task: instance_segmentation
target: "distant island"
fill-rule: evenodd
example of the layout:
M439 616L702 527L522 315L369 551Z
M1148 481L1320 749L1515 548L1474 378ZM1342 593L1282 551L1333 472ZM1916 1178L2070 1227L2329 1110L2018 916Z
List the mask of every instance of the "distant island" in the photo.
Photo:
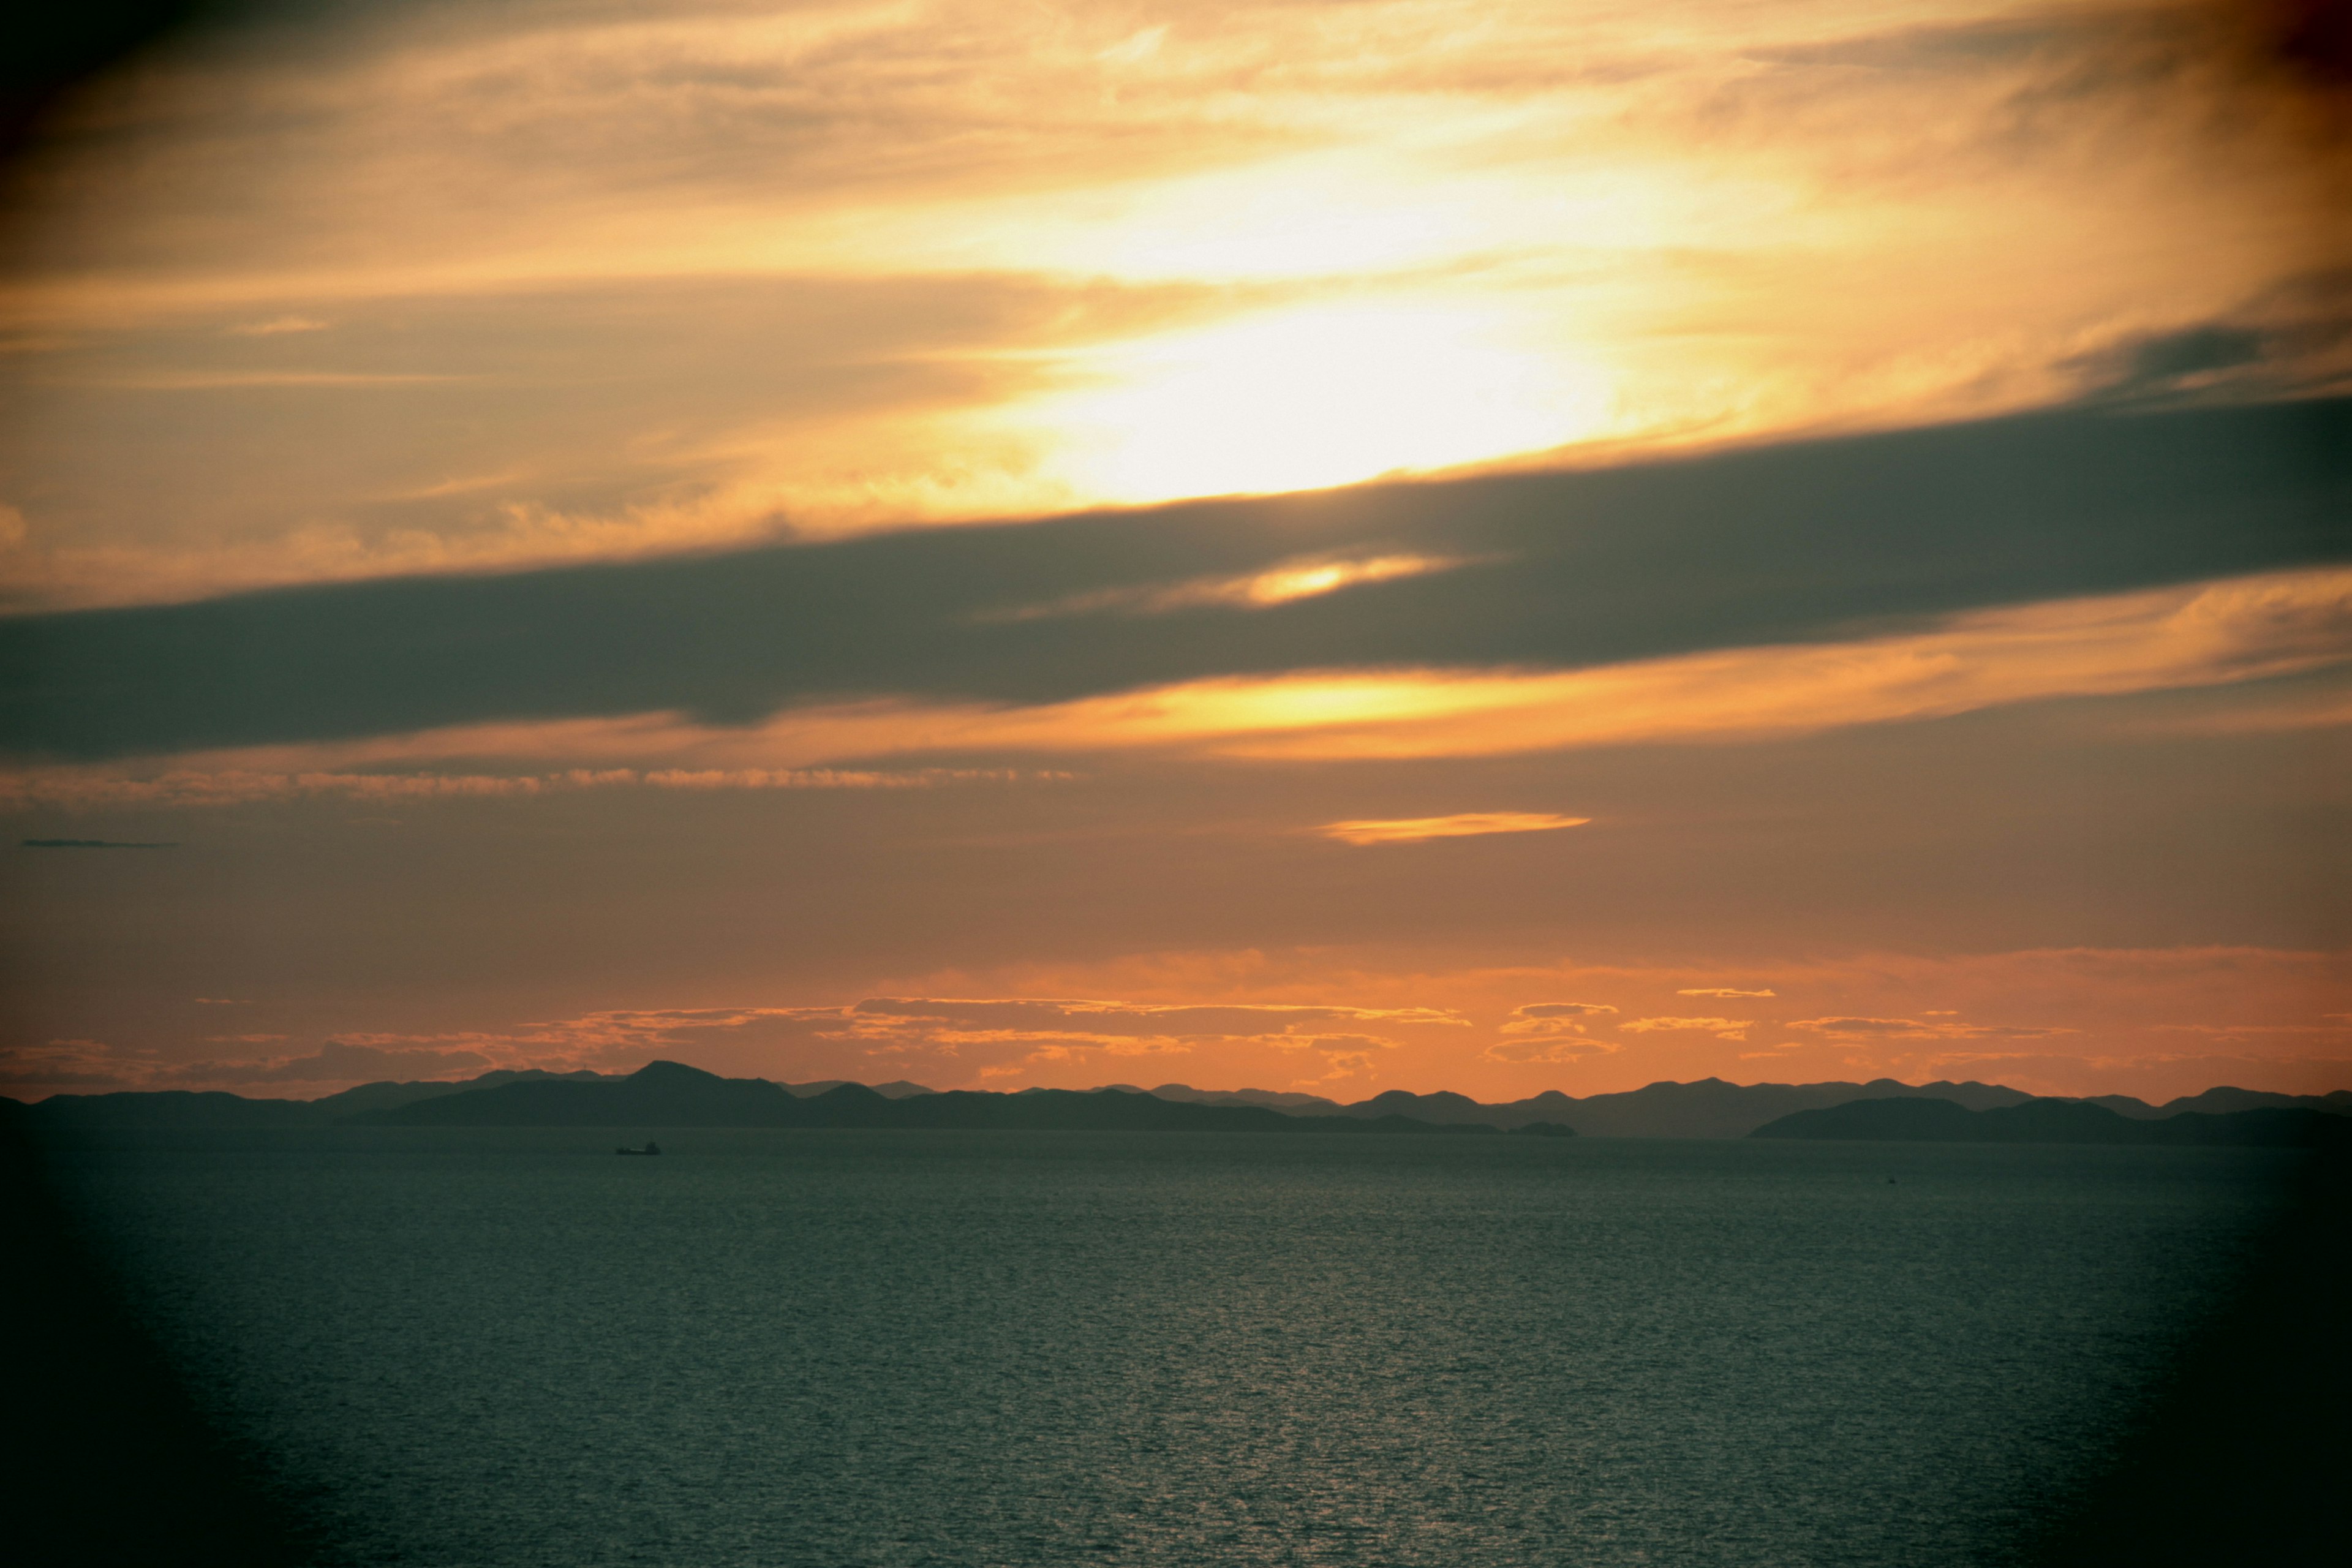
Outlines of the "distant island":
M1794 1113L1753 1131L1750 1138L2000 1143L2054 1143L2178 1146L2352 1147L2352 1116L2305 1106L2251 1108L2221 1112L2182 1111L2158 1120L2133 1120L2100 1104L2046 1099L1974 1111L1947 1099L1880 1098Z
M794 1127L1515 1134L1533 1137L1846 1138L1986 1142L2324 1142L2337 1122L2352 1128L2352 1091L2302 1097L2221 1087L2156 1106L2125 1096L2059 1100L1982 1082L1736 1084L1714 1079L1579 1098L1550 1090L1521 1100L1485 1104L1458 1093L1391 1090L1350 1104L1291 1090L1203 1090L1171 1083L1147 1089L1122 1083L1088 1090L939 1091L906 1080L869 1086L835 1079L803 1083L724 1077L676 1062L656 1062L630 1075L502 1069L470 1079L372 1083L312 1100L250 1099L230 1093L182 1090L53 1096L29 1105L0 1098L0 1117L34 1130L115 1127L251 1128L360 1126Z
M1487 1123L1441 1124L1405 1117L1294 1116L1259 1106L1204 1104L1162 1099L1141 1091L1038 1089L1010 1093L963 1091L890 1096L859 1084L844 1083L804 1097L764 1079L727 1079L679 1063L657 1061L622 1079L521 1079L350 1117L352 1124L378 1126L634 1126L1170 1131L1304 1131L1339 1133L1494 1134L1500 1130Z

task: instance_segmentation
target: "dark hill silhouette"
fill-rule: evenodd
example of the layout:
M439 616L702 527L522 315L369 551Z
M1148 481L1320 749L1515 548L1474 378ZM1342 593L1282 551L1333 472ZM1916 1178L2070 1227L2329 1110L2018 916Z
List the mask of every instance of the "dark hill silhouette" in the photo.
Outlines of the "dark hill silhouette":
M2192 1096L2177 1098L2161 1106L2160 1114L2174 1115L2185 1112L2223 1113L2259 1109L2309 1109L2352 1116L2352 1091L2340 1089L2318 1096L2294 1096L2229 1087L2217 1087Z
M898 1099L939 1092L928 1087L905 1080L892 1081L866 1086L886 1098ZM813 1097L854 1081L842 1079L826 1079L800 1083L786 1083L782 1086L796 1096L805 1098Z
M1794 1110L1826 1107L1873 1096L1932 1096L1978 1107L2017 1103L2033 1098L2021 1090L1974 1082L1911 1086L1889 1079L1801 1085L1738 1085L1712 1078L1692 1083L1656 1082L1639 1089L1580 1098L1551 1090L1517 1101L1485 1105L1447 1090L1423 1095L1395 1089L1351 1105L1306 1094L1261 1090L1201 1091L1183 1085L1164 1085L1150 1091L1159 1097L1206 1103L1258 1104L1299 1114L1370 1117L1395 1113L1434 1122L1481 1121L1507 1130L1534 1121L1569 1123L1587 1136L1736 1138Z
M99 1095L56 1095L29 1106L16 1121L36 1127L92 1127L132 1125L186 1129L320 1125L335 1119L316 1110L314 1101L246 1099L231 1093L214 1091L123 1091Z
M1315 1114L1336 1114L1342 1110L1340 1102L1320 1096L1297 1091L1277 1091L1251 1089L1227 1091L1197 1089L1186 1085L1170 1083L1145 1091L1160 1099L1209 1104L1252 1104L1296 1113ZM1108 1086L1126 1091L1136 1091L1133 1085Z
M1735 1138L1795 1110L1823 1108L1869 1097L1921 1096L1947 1099L1975 1108L2013 1104L2033 1098L2021 1090L1974 1082L1910 1086L1888 1079L1800 1085L1742 1085L1709 1079L1688 1083L1660 1081L1635 1090L1576 1098L1553 1089L1518 1101L1484 1105L1446 1090L1423 1096L1396 1089L1351 1105L1320 1101L1304 1113L1357 1116L1401 1114L1429 1121L1479 1121L1507 1129L1535 1121L1566 1122L1586 1136ZM1245 1089L1219 1099L1272 1104L1301 1098Z
M389 1109L414 1101L512 1081L547 1079L597 1079L604 1076L585 1069L562 1075L535 1068L493 1070L468 1080L379 1080L308 1102L334 1121L364 1112Z
M336 1121L425 1100L519 1081L559 1079L589 1082L618 1081L627 1075L598 1073L585 1069L558 1074L540 1069L498 1069L467 1080L382 1081L364 1085L310 1102ZM783 1083L779 1086L793 1095L806 1099L838 1087L851 1080L829 1079L804 1083ZM936 1092L924 1086L900 1080L871 1086L876 1092L893 1099Z
M2044 1099L1975 1111L1945 1100L1886 1097L1793 1113L1757 1130L1748 1136L1766 1139L2146 1145L2215 1145L2352 1148L2352 1120L2305 1107L2266 1107L2221 1113L2185 1112L2156 1120L2128 1118L2105 1106L2075 1100Z
M2085 1096L2083 1102L2104 1106L2129 1118L2153 1120L2187 1112L2222 1113L2255 1109L2308 1109L2352 1116L2352 1091L2337 1090L2323 1095L2294 1095L2221 1086L2156 1105L2127 1095Z
M1572 1101L1568 1110L1573 1125L1588 1136L1742 1137L1769 1122L1799 1110L1820 1109L1869 1097L1932 1097L1979 1108L2014 1103L2032 1098L2021 1091L1990 1084L1940 1082L1915 1087L1883 1079L1867 1083L1769 1084L1735 1085L1716 1078L1690 1083L1659 1082L1625 1093L1594 1096Z
M1739 1138L1796 1112L1888 1099L1946 1100L1973 1111L2025 1104L2036 1098L2012 1088L1972 1082L1907 1085L1895 1081L1738 1085L1710 1078L1692 1083L1657 1082L1636 1090L1577 1098L1553 1090L1503 1104L1482 1104L1458 1093L1391 1090L1351 1105L1301 1092L1256 1089L1210 1091L1171 1083L1147 1091L1124 1084L1096 1091L1207 1109L1254 1110L1297 1118L1379 1121L1397 1116L1419 1123L1513 1129L1538 1122L1569 1125L1586 1137ZM0 1112L32 1127L287 1127L370 1121L415 1104L503 1089L508 1099L468 1101L452 1122L420 1111L421 1122L397 1117L390 1124L460 1124L477 1117L620 1115L623 1125L639 1119L611 1111L610 1089L635 1080L629 1075L501 1069L469 1079L372 1083L311 1101L250 1099L229 1093L173 1091L54 1096L28 1106L0 1099ZM748 1079L714 1080L751 1087L671 1108L700 1125L852 1125L864 1095L892 1100L937 1097L926 1086L900 1081L868 1087L838 1079L791 1084ZM2039 1102L2091 1106L2136 1121L2157 1121L2187 1113L2231 1113L2252 1110L2309 1110L2352 1118L2352 1090L2303 1097L2218 1087L2158 1107L2126 1095ZM547 1100L513 1092L516 1085L571 1085ZM823 1112L805 1117L775 1098L825 1102ZM931 1115L993 1116L957 1100L966 1110ZM1076 1091L1023 1090L1020 1099ZM846 1089L856 1091L847 1100L827 1099Z
M807 1104L771 1080L730 1079L677 1063L657 1061L625 1078L515 1080L425 1100L349 1119L361 1125L497 1126L787 1126L813 1124L801 1110ZM881 1100L874 1091L849 1085L833 1094L856 1093Z
M996 1130L1278 1131L1431 1133L1494 1133L1486 1123L1437 1124L1403 1117L1294 1117L1261 1106L1188 1104L1130 1091L1038 1089L1011 1094L961 1091L891 1097L851 1082L803 1099L766 1079L727 1079L674 1062L655 1062L623 1079L516 1081L419 1101L352 1119L362 1124L393 1126L796 1127Z
M1739 1137L1783 1115L1867 1099L1904 1097L1944 1099L1975 1110L2021 1103L2035 1098L2023 1090L1986 1083L1940 1081L1915 1086L1884 1079L1864 1082L1740 1085L1710 1079L1686 1083L1662 1080L1639 1089L1577 1098L1553 1090L1517 1101L1483 1105L1444 1092L1418 1097L1396 1090L1353 1105L1300 1092L1253 1089L1206 1091L1176 1083L1150 1090L1160 1098L1221 1104L1258 1104L1299 1114L1364 1115L1400 1113L1428 1121L1478 1120L1507 1129L1531 1120L1571 1120L1589 1137ZM2188 1111L2218 1112L2263 1108L2305 1108L2352 1116L2352 1090L2337 1090L2323 1096L2299 1096L2222 1087L2157 1105L2124 1094L2091 1097L2084 1100L2136 1119L2155 1120Z

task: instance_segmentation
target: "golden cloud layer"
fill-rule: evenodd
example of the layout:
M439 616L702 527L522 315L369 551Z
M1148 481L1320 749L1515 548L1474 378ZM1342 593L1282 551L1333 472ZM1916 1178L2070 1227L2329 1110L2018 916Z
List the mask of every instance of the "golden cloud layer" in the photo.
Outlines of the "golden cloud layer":
M22 407L0 447L30 531L1 564L22 602L126 602L265 583L625 555L803 533L1220 493L1290 489L1503 461L1544 461L2015 409L2074 396L2137 342L2222 320L2294 327L2299 289L2344 261L2342 160L2325 100L2262 36L2259 6L1701 0L1675 10L1457 0L1268 7L819 0L777 14L723 4L377 7L353 26L152 58L90 95L37 151L0 310ZM2288 331L2305 384L2347 369L2342 335Z

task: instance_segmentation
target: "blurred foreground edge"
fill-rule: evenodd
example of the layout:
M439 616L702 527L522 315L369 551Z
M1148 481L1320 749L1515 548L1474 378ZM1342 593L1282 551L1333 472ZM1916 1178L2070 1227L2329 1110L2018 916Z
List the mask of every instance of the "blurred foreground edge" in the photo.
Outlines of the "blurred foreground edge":
M0 1124L0 1324L10 1355L8 1414L0 1458L10 1497L3 1532L10 1562L80 1568L284 1568L320 1561L319 1543L287 1501L270 1495L261 1467L212 1427L146 1331L124 1310L118 1289L83 1247L34 1146L17 1126Z
M2352 1472L2352 1154L2328 1149L2309 1157L2293 1208L2263 1239L2229 1305L2193 1339L2100 1478L2079 1489L2031 1558L2054 1568L2103 1564L2286 1565L2352 1561L2344 1489Z

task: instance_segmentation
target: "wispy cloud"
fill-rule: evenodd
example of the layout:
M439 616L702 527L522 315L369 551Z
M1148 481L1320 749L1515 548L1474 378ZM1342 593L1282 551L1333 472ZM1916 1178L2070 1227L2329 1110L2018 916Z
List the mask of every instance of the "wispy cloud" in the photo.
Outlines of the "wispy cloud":
M1525 1005L1513 1009L1513 1020L1546 1021L1619 1013L1620 1009L1612 1005L1584 1002L1554 1002ZM1507 1029L1514 1026L1506 1024Z
M1506 1036L1487 1046L1483 1054L1487 1060L1517 1066L1549 1065L1572 1066L1621 1052L1622 1044L1578 1033L1549 1033L1534 1036Z
M1906 1017L1835 1016L1790 1021L1789 1027L1811 1030L1838 1040L1906 1039L2040 1038L2079 1032L2066 1027L1965 1023L1948 1016L1933 1023Z
M1722 999L1760 999L1776 997L1776 993L1770 989L1745 989L1727 987L1696 987L1677 989L1677 995L1706 997Z
M1162 615L1186 609L1222 606L1257 610L1331 594L1354 586L1448 571L1465 563L1459 560L1391 553L1365 559L1309 560L1286 563L1246 575L1194 579L1173 584L1106 588L1033 607L985 614L979 618L989 621L1022 621L1094 614Z
M116 769L64 766L0 772L0 808L35 806L95 807L129 805L215 806L310 797L328 797L373 802L537 796L582 791L623 788L704 792L787 790L898 790L1060 776L999 769L927 769L898 772L823 769L689 769L576 768L544 773L455 773L415 772L275 772L241 768L215 770L178 767L143 776ZM173 847L169 844L105 845L93 840L26 840L27 847Z
M463 379L451 374L272 369L259 370L151 371L121 373L65 384L93 388L129 391L195 393L259 389L354 389L432 385Z
M1708 1034L1726 1040L1745 1040L1745 1031L1756 1024L1754 1019L1665 1016L1628 1019L1619 1026L1623 1031L1640 1033L1663 1032L1696 1032Z
M179 1089L207 1089L316 1095L361 1082L392 1079L444 1079L475 1075L496 1067L528 1065L513 1052L499 1049L494 1041L488 1051L464 1041L401 1041L387 1043L337 1037L310 1049L258 1056L173 1060L151 1048L122 1047L90 1039L53 1040L38 1046L0 1050L0 1085L56 1090L148 1091ZM285 1039L281 1034L205 1037L204 1044L267 1045Z
M2038 700L2216 685L2334 666L2352 660L2352 572L2315 571L1966 615L1928 634L1801 647L1765 647L1544 675L1431 672L1410 675L1302 675L1259 681L1217 681L973 721L1037 745L1198 744L1237 754L1307 758L1489 755L1594 746L1757 741L1834 728L1932 718Z
M1577 1063L1592 1057L1614 1054L1622 1048L1618 1043L1591 1037L1586 1023L1619 1012L1613 1005L1582 1002L1555 1002L1523 1005L1515 1008L1500 1026L1501 1038L1487 1047L1484 1054L1488 1060L1517 1065Z
M1551 814L1499 812L1496 813L1469 813L1426 818L1349 820L1328 824L1316 830L1325 837L1356 846L1417 841L1437 838L1548 831L1586 825L1592 819Z
M306 316L288 314L259 321L236 323L224 330L230 334L238 336L261 337L326 331L331 324L326 321Z

